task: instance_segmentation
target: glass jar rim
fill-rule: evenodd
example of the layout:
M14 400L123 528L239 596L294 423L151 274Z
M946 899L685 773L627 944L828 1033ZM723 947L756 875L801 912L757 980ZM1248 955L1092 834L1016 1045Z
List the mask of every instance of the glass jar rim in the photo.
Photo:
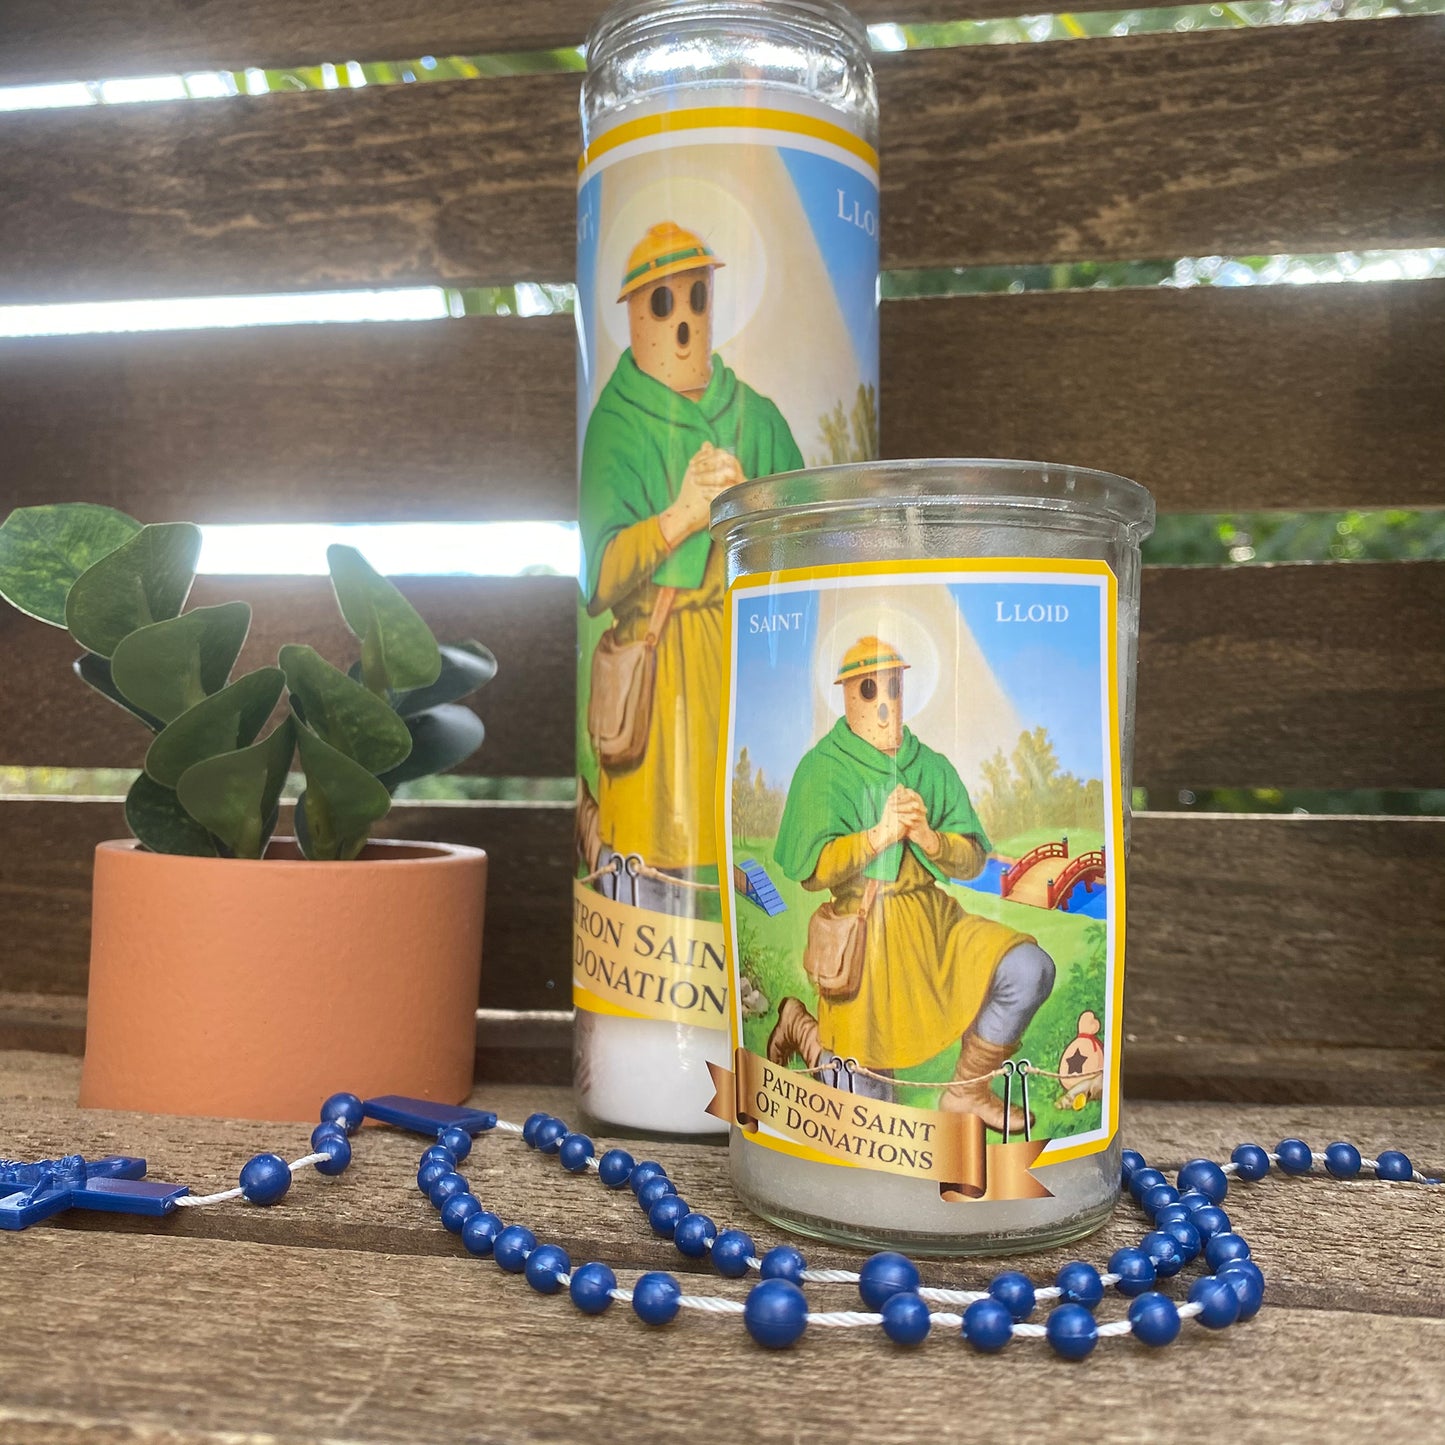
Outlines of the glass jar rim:
M711 504L710 530L720 541L733 526L750 524L779 515L822 514L866 503L922 506L969 504L1022 507L1057 513L1074 513L1113 521L1125 527L1137 542L1154 530L1155 506L1152 494L1139 483L1109 472L1065 464L1009 459L926 458L848 463L782 473L737 484L718 494Z
M731 10L740 19L749 18L749 13L767 9L780 18L789 18L823 24L833 28L867 53L871 50L867 27L845 5L834 0L665 0L620 0L607 8L592 25L584 44L589 67L599 47L610 43L635 25L674 24L686 19L720 19Z

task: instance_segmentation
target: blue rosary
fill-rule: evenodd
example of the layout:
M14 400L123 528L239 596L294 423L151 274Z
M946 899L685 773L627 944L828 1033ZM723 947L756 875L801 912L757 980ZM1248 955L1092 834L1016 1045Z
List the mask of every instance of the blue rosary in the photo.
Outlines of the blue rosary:
M798 1248L781 1244L758 1257L752 1237L691 1210L661 1166L614 1148L597 1157L592 1140L548 1113L533 1113L521 1127L486 1111L394 1096L367 1099L343 1092L326 1099L310 1141L312 1152L290 1163L271 1153L256 1155L241 1169L238 1187L202 1197L183 1186L146 1180L146 1161L120 1155L90 1162L77 1155L30 1164L0 1160L0 1228L18 1231L70 1207L157 1216L240 1198L260 1207L278 1203L302 1168L339 1176L352 1161L351 1137L368 1118L432 1138L421 1158L416 1182L468 1252L523 1278L540 1295L566 1290L579 1311L596 1316L621 1301L647 1326L666 1326L683 1309L741 1317L750 1336L765 1348L787 1348L809 1327L879 1327L898 1345L918 1346L936 1325L955 1330L976 1351L995 1354L1013 1339L1044 1339L1063 1359L1083 1359L1103 1337L1132 1336L1148 1347L1161 1347L1175 1341L1186 1318L1214 1331L1254 1317L1263 1303L1265 1279L1222 1207L1231 1179L1258 1182L1275 1166L1286 1175L1305 1175L1320 1165L1335 1180L1354 1180L1368 1169L1381 1181L1438 1187L1443 1181L1419 1173L1405 1154L1392 1149L1368 1160L1351 1144L1336 1141L1319 1153L1299 1139L1282 1140L1272 1153L1253 1143L1240 1144L1225 1165L1195 1158L1180 1168L1174 1185L1132 1149L1122 1154L1122 1183L1152 1226L1137 1246L1116 1250L1105 1273L1080 1260L1062 1266L1051 1285L1038 1287L1019 1271L1002 1272L982 1292L923 1286L917 1264L898 1252L874 1253L858 1270L810 1269ZM512 1133L574 1174L593 1172L607 1189L631 1188L652 1231L689 1259L708 1259L724 1278L759 1277L744 1300L684 1293L676 1278L665 1272L645 1272L628 1290L605 1263L590 1262L573 1269L567 1251L485 1209L459 1170L478 1135ZM802 1284L855 1284L865 1310L811 1312ZM1195 1279L1183 1305L1153 1287L1201 1257L1211 1272ZM1100 1324L1093 1313L1110 1287L1130 1301L1126 1318ZM1042 1324L1030 1318L1044 1301L1051 1305ZM965 1306L961 1315L931 1306Z

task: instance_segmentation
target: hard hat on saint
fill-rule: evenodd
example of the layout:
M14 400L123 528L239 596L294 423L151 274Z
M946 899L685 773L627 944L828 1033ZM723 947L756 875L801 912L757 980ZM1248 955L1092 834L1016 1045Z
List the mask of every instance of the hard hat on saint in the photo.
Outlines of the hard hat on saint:
M669 221L653 225L631 253L617 300L621 302L630 294L650 282L675 273L703 266L718 268L725 265L698 235Z
M844 655L835 683L842 683L854 676L889 670L903 670L911 667L892 645L874 636L865 636L852 645Z

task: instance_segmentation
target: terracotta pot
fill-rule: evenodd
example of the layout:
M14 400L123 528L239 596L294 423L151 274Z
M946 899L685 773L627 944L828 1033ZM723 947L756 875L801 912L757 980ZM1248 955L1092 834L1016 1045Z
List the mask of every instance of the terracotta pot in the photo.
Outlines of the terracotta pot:
M144 852L132 840L101 843L96 852L87 1034L80 1100L82 1106L163 1113L282 1120L315 1120L322 1099L340 1089L367 1095L392 1092L457 1103L471 1091L487 858L478 848L374 841L355 862L331 863L304 861L292 839L277 839L261 861L184 857Z

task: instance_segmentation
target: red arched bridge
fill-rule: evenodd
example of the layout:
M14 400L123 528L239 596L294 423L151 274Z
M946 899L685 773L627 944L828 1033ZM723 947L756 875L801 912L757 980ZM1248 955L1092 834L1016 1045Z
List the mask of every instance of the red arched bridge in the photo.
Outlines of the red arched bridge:
M1000 891L1002 897L1041 908L1067 910L1067 901L1072 890L1081 882L1088 889L1107 878L1106 852L1103 848L1091 850L1070 860L1068 838L1040 844L1008 867L1001 876ZM1062 869L1058 865L1059 860L1065 860Z

